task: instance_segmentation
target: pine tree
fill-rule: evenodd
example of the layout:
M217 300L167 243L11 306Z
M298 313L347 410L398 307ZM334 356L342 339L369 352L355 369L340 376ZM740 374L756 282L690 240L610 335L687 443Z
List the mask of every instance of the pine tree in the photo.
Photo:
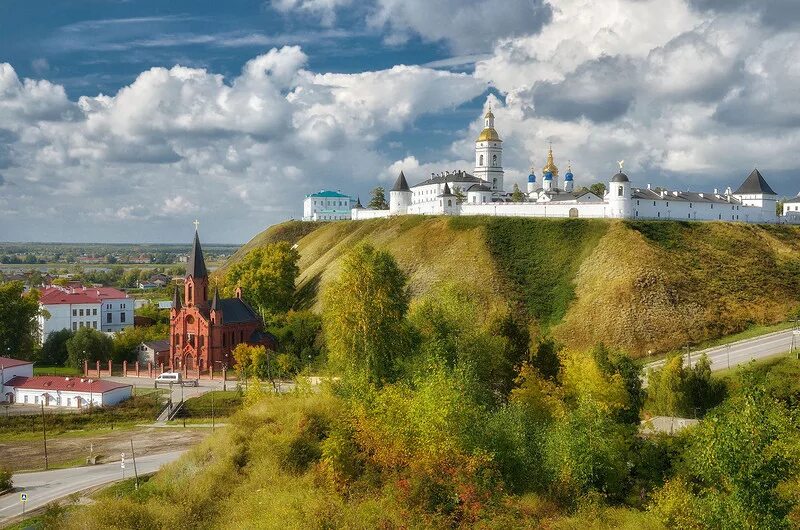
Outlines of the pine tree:
M512 201L515 202L524 202L525 198L525 196L521 191L518 185L518 184L515 183L513 187L512 197Z
M379 210L385 210L389 209L389 205L386 200L385 193L385 189L382 187L376 187L371 191L372 196L368 205L368 209Z

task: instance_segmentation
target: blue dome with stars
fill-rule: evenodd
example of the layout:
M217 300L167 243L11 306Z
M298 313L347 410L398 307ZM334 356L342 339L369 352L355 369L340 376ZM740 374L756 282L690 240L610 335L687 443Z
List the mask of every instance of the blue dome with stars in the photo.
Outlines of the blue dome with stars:
M573 181L573 173L570 171L569 171L565 174L564 179L565 177L565 182L568 181Z
M534 183L536 182L536 178L534 174L532 172L528 177L528 183Z
M547 181L551 181L553 180L553 176L552 172L549 171L544 173L544 180Z

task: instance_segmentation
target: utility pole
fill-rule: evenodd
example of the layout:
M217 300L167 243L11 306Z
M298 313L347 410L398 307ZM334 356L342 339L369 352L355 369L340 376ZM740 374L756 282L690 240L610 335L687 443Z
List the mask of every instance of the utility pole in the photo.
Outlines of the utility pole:
M44 401L41 404L42 419L43 437L44 444L45 466L46 471L49 467L47 448L46 427L45 422Z
M214 432L215 426L214 404L214 390L212 389L210 393L211 393L211 405L212 425L212 432Z
M135 489L138 490L139 484L137 467L136 464L134 447L133 443L133 439L131 438L130 442L131 446L132 457L134 469L135 477Z

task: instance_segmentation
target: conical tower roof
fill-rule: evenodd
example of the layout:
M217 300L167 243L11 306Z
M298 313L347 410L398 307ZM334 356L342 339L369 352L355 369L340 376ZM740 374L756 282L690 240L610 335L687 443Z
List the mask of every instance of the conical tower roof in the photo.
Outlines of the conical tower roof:
M748 194L758 194L777 195L756 168L751 173L733 195Z
M199 238L198 232L196 231L191 253L187 265L186 275L196 278L207 277L208 273L206 267Z
M410 188L408 184L404 175L403 171L401 171L391 191L410 191Z

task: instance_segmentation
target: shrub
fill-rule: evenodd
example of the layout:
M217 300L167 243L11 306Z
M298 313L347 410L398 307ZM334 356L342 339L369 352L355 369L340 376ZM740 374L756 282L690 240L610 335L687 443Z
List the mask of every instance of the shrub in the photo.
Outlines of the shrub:
M13 488L12 477L12 472L9 470L4 468L0 468L0 491L1 491Z

